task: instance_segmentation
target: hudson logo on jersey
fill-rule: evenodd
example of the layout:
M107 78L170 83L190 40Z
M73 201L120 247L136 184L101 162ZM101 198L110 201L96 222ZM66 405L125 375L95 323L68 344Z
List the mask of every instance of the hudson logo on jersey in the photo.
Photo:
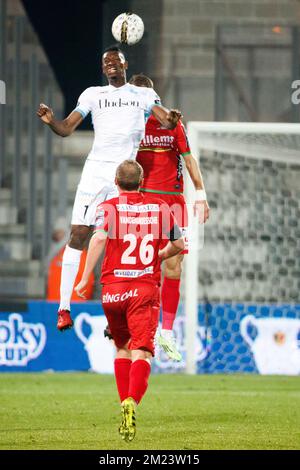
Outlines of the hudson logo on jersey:
M140 102L135 100L129 100L125 101L120 98L116 100L110 100L106 98L104 99L100 99L99 102L99 107L100 109L104 108L125 107L140 107Z

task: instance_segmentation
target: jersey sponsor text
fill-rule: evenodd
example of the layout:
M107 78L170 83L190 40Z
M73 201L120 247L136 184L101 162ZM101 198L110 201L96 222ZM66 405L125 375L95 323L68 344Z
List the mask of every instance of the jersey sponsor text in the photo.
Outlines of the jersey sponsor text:
M135 278L140 277L147 274L153 274L154 271L153 266L149 266L142 270L129 270L115 269L114 272L114 276L117 277Z
M135 212L140 213L152 211L150 212L159 212L159 205L157 204L132 205L128 204L117 204L116 206L118 211L121 212Z
M155 216L151 217L128 217L120 216L120 220L122 224L136 224L143 225L154 224L158 224L158 217Z
M128 298L137 297L138 297L138 289L133 289L135 290L130 290L125 292L121 295L120 293L114 294L107 293L103 295L102 299L102 303L111 303L115 302L124 301L128 299Z

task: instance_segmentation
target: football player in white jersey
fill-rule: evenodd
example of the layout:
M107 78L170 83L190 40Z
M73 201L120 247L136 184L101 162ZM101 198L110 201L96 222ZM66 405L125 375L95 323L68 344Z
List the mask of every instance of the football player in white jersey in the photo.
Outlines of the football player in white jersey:
M91 113L95 134L92 148L86 160L76 194L72 216L70 238L63 255L60 294L57 328L61 331L73 327L73 321L70 314L70 301L80 261L81 254L87 240L93 228L96 208L98 204L117 195L117 190L114 182L115 172L118 165L126 159L135 159L139 144L144 135L145 125L145 114L152 113L160 122L163 126L171 129L175 127L182 114L176 110L168 110L161 106L159 97L153 89L137 87L126 82L126 72L128 65L123 52L116 46L106 49L102 56L102 70L108 81L108 86L89 87L80 95L77 106L65 120L56 120L52 109L42 103L39 107L37 114L44 123L48 125L57 134L63 137L70 136L90 111Z

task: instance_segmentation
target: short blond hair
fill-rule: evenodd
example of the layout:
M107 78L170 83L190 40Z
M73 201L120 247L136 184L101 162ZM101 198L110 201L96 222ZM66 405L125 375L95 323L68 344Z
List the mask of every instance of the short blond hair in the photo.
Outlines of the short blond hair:
M119 187L122 189L130 191L138 190L140 186L143 179L144 174L143 169L139 163L134 160L127 159L120 164L117 168L116 173L116 181Z

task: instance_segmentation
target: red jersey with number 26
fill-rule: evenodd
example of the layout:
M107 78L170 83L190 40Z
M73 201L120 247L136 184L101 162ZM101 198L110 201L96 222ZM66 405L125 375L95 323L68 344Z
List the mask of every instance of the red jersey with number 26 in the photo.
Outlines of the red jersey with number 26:
M172 237L172 239L180 238L181 234L175 224L174 218L170 211L168 205L154 195L137 192L123 192L119 197L111 199L102 203L97 207L95 227L95 231L103 230L108 234L105 255L102 266L101 284L105 284L136 279L159 283L161 276L161 262L158 256L159 247L162 239Z
M144 183L141 189L147 191L166 193L183 193L183 181L181 156L187 155L191 153L188 141L184 127L180 120L174 130L163 128L154 116L150 116L146 124L145 132L145 136L140 145L136 160L140 163L144 171Z

